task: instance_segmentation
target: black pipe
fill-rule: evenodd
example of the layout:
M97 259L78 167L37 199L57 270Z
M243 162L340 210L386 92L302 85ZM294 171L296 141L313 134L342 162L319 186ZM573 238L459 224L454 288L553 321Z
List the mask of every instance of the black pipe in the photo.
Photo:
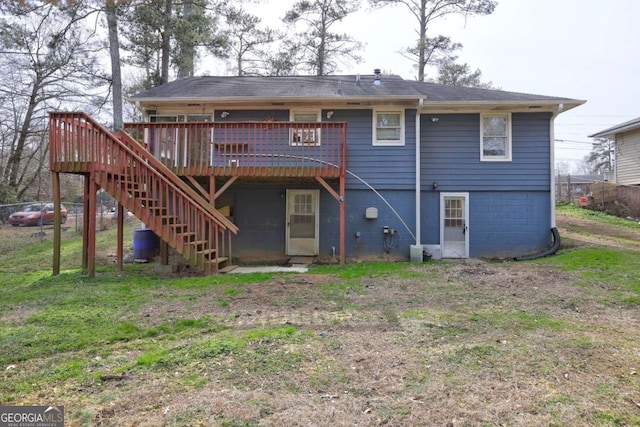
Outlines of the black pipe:
M553 237L553 242L550 248L542 252L535 254L516 257L513 259L516 261L520 261L533 260L555 254L558 250L560 246L561 241L559 233L557 228L553 227L551 230Z

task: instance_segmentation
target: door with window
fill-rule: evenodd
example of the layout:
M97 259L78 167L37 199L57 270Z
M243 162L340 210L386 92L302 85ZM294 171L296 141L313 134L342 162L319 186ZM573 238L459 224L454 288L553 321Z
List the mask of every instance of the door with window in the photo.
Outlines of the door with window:
M441 252L443 258L468 258L469 254L469 198L468 193L441 193L440 200L440 214Z
M286 244L286 254L292 256L314 256L318 254L319 250L319 190L287 190Z
M188 129L183 127L171 126L170 123L196 122L208 122L212 121L212 115L151 115L149 121L157 123L166 123L166 126L155 130L152 134L147 136L150 146L150 151L167 166L182 167L195 164L205 158L207 152L212 152L213 136L212 134L213 130L206 127Z

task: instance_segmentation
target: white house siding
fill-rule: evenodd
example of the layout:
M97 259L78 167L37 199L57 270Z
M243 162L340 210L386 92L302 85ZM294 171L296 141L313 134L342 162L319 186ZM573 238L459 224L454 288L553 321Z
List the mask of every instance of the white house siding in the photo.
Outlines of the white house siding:
M640 184L640 129L616 135L616 183L619 185L636 185Z

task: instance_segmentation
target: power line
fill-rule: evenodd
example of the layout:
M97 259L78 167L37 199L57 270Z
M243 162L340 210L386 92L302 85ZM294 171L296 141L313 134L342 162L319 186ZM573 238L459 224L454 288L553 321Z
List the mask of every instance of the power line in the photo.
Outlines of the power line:
M559 142L576 143L587 144L591 145L595 143L594 142L586 141L573 140L565 139L554 139L555 142Z

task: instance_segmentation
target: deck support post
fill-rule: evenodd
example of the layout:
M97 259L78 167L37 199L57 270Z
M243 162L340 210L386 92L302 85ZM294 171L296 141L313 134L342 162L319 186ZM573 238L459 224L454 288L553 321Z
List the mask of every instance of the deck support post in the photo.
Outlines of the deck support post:
M84 175L84 189L82 223L82 269L86 274L88 267L88 261L89 255L88 251L89 239L89 232L90 202L90 184L91 180L90 175Z
M92 173L89 179L89 207L88 211L85 211L84 215L89 217L88 220L89 224L88 237L88 253L87 274L91 277L95 277L96 246L97 210L97 196L98 186Z
M316 176L315 179L339 202L339 242L340 264L344 266L346 259L346 250L345 239L346 235L345 226L345 212L346 212L344 199L345 191L345 176L340 176L339 190L338 194L322 177Z
M58 172L52 172L52 188L54 203L54 226L53 249L53 262L52 275L57 276L60 272L61 250L61 210L60 177Z
M346 237L345 216L346 218L345 197L345 177L343 173L340 178L340 197L339 201L340 207L339 232L340 258L340 262L341 266L344 266L346 261L346 246L345 241Z
M160 261L161 265L169 265L169 246L164 240L160 240Z
M219 230L217 226L213 226L209 231L208 241L216 248L216 252L215 257L216 261L213 267L213 273L218 275L219 271L219 265L217 261L220 254L220 249L218 237ZM215 209L216 201L216 181L215 176L211 176L209 182L209 186L208 191L207 198L213 209Z
M117 213L117 271L123 271L123 251L124 245L123 246L124 223L124 206L118 202Z

